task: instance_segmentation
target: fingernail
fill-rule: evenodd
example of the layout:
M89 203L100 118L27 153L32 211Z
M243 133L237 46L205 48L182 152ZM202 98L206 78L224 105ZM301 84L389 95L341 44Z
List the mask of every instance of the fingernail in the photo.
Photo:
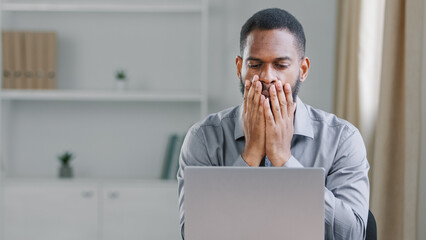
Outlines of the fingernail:
M250 82L249 80L245 80L245 87L249 87L248 86Z
M276 89L275 90L275 85L272 85L271 87L271 91L275 93Z
M287 90L291 90L290 84L286 83L288 84L285 84L285 86Z

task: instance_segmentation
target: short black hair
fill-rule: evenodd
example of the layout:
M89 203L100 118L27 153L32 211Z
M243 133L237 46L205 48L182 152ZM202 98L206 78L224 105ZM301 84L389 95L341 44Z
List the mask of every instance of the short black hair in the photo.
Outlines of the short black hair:
M247 36L254 30L264 30L283 29L288 31L293 34L296 40L296 44L299 52L300 57L304 57L305 53L305 49L306 41L304 32L303 28L301 24L293 15L286 11L282 9L276 8L270 8L268 9L260 10L247 20L241 29L240 36L240 53L243 57L243 52L246 44Z

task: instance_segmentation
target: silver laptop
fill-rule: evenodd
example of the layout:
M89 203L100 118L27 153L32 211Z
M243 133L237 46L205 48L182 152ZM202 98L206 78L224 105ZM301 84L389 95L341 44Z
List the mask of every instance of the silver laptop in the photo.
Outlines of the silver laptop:
M185 167L184 201L185 221L185 240L245 240L324 239L324 168L284 168L262 167Z

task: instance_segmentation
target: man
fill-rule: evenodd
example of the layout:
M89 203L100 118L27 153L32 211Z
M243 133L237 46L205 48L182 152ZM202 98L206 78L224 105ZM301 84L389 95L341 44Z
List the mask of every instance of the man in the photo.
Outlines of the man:
M182 147L178 177L182 235L184 237L184 167L189 166L224 166L311 167L323 167L325 171L325 239L364 239L369 207L369 187L368 174L369 166L363 141L359 131L349 123L333 115L304 104L297 95L300 84L307 78L310 62L305 55L305 38L302 26L292 15L282 9L266 9L256 13L242 26L240 38L240 55L236 59L237 75L241 82L244 99L242 105L210 115L204 120L194 125L189 131Z

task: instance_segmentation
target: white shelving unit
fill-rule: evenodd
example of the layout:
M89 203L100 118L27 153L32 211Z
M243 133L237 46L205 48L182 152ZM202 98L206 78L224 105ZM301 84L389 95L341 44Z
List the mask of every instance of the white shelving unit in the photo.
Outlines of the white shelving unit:
M52 16L57 19L62 13L68 19L72 19L74 13L77 18L90 16L96 22L98 18L106 18L104 14L118 19L122 16L129 19L139 16L154 16L158 14L172 18L176 17L180 22L186 16L190 16L190 22L196 16L199 22L196 30L197 34L195 47L199 49L197 63L197 73L193 80L185 82L187 77L183 76L177 81L184 81L183 85L189 86L188 90L180 89L180 85L170 81L172 87L163 90L157 86L158 79L153 80L155 86L149 89L145 89L139 86L131 87L128 91L120 92L113 89L105 90L105 84L96 89L94 80L90 80L90 86L85 85L84 80L79 79L73 86L72 80L67 79L61 88L61 69L66 69L65 63L61 63L61 57L58 58L58 90L0 90L1 126L0 132L1 136L1 176L6 178L10 175L9 166L14 165L14 161L21 157L17 152L26 150L13 145L17 140L11 142L11 139L23 138L20 136L14 136L16 129L13 124L20 124L23 116L27 117L23 109L38 108L43 108L42 104L53 106L52 111L60 110L62 104L66 107L72 107L78 114L78 107L91 108L82 112L97 111L93 104L97 104L105 111L109 104L113 110L111 115L117 115L114 111L118 112L117 108L130 106L130 111L143 109L142 105L150 109L148 114L154 119L158 112L160 123L165 121L164 113L160 113L161 107L165 106L166 110L183 108L183 116L186 111L193 111L188 115L195 116L193 112L198 110L197 117L192 119L185 128L189 127L192 123L207 115L207 58L208 24L208 4L207 0L194 1L190 0L178 2L174 1L156 1L152 2L136 1L128 2L124 1L86 2L76 3L72 1L26 1L0 0L0 25L2 29L13 30L15 26L22 25L24 29L28 29L18 18L31 18L35 14L39 16ZM157 173L140 177L157 178L159 163L151 170ZM149 143L162 146L165 151L166 141L163 137L159 143ZM183 119L184 117L173 116L169 118L170 125L175 124L174 118ZM59 44L68 40L59 33ZM179 60L172 64L186 65L185 61ZM21 177L24 173L17 174L12 173L10 177ZM104 175L97 173L103 177L115 174L105 173ZM149 141L152 134L148 135L144 141ZM37 27L33 30L37 31L45 29ZM170 41L174 41L174 35L170 37ZM179 86L178 89L174 90L172 86ZM19 113L14 113L15 109L19 109ZM45 121L41 117L36 121ZM58 56L62 54L59 48ZM158 162L164 159L154 159ZM88 172L84 177L90 177ZM5 20L7 14L10 19ZM42 112L49 112L45 108ZM166 27L164 31L170 31ZM182 129L181 125L176 129ZM104 117L108 114L103 112ZM175 31L170 30L173 35ZM19 26L17 30L22 30ZM153 103L153 107L148 105ZM12 27L7 25L11 23ZM151 118L149 121L154 122Z
M154 102L193 102L198 103L203 101L203 96L200 94L152 92L132 91L121 92L113 91L88 91L66 90L8 90L2 92L1 99L6 101L16 100L14 101L37 100L66 101L129 101Z
M183 12L202 12L204 7L203 4L182 4L154 5L132 4L86 4L88 3L80 4L49 3L32 4L34 3L15 3L5 2L3 5L3 11L25 11L32 12L36 11L55 12L129 12L144 13L153 12L151 13L160 12L168 12L172 13Z
M0 0L0 26L2 30L57 31L58 41L57 90L0 90L0 238L6 240L23 238L21 229L26 229L25 234L36 239L57 239L62 236L72 239L96 239L101 240L122 238L135 239L180 239L178 219L176 182L159 180L168 135L178 132L183 133L191 125L207 114L207 70L208 0L157 1L111 0L76 3L70 0L27 0ZM55 157L64 150L70 150L76 153L76 159L71 163L77 176L71 181L56 179L58 164ZM122 68L121 62L128 66L131 83L126 91L116 91L113 86L113 67ZM121 219L132 220L130 225ZM62 149L70 144L71 149Z

